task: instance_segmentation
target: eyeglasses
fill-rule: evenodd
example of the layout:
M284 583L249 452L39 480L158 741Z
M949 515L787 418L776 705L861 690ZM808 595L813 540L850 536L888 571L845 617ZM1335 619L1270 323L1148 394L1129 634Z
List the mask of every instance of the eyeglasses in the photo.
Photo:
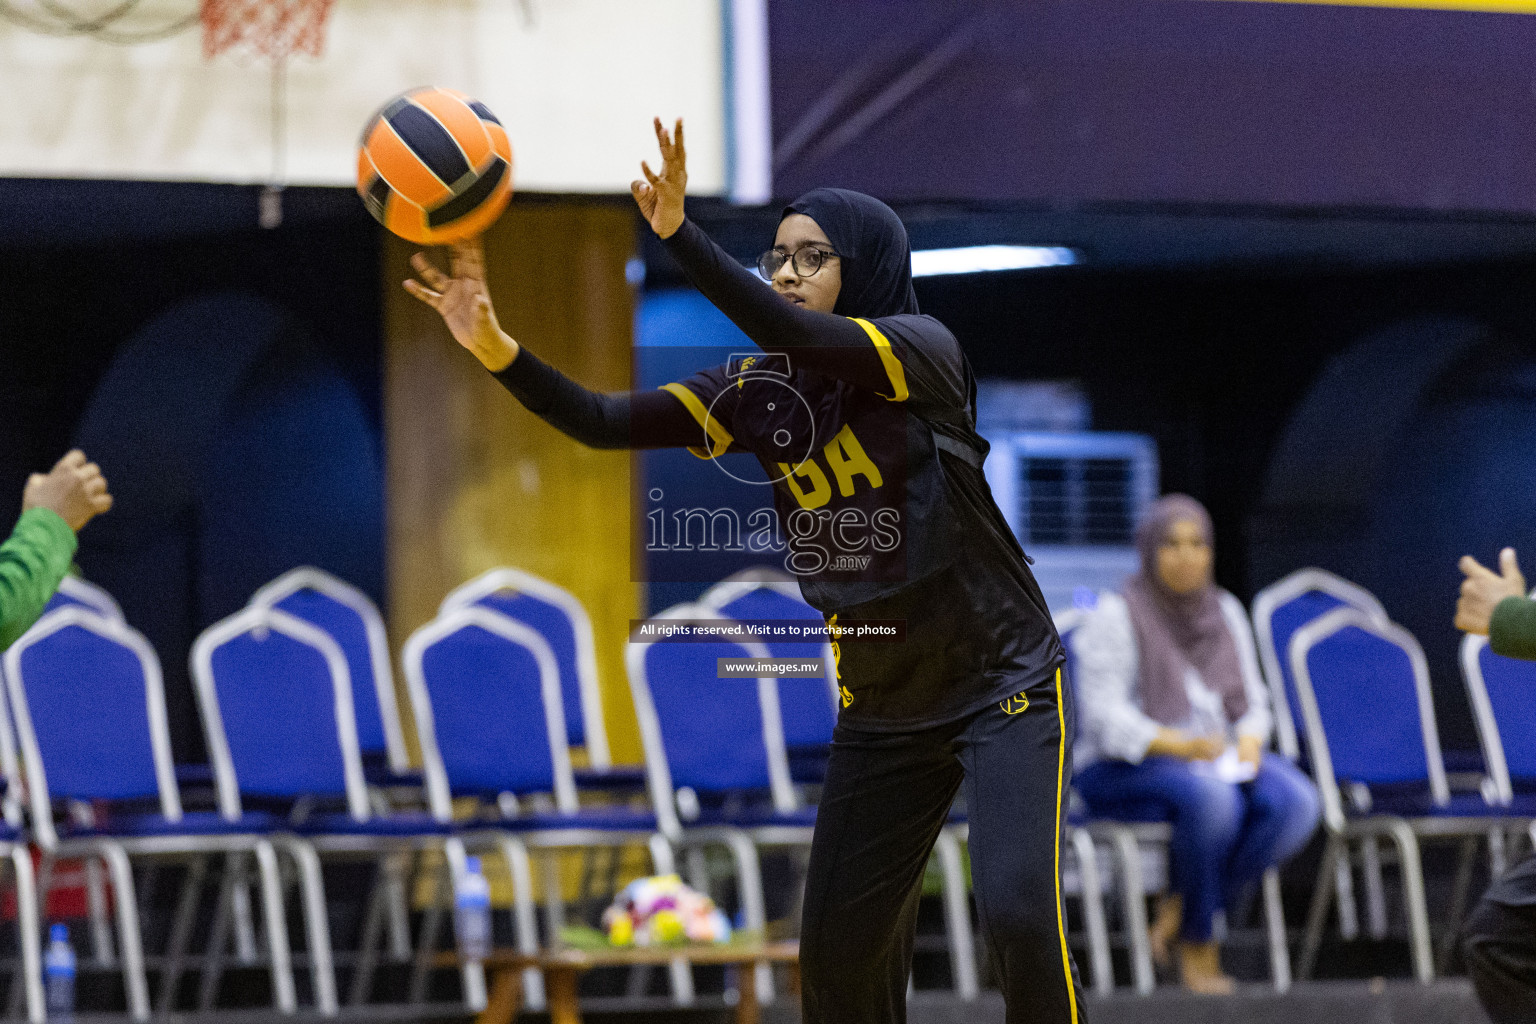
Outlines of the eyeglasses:
M815 275L830 258L841 258L841 254L831 250L818 248L813 245L804 245L791 255L778 248L767 250L758 258L757 267L764 279L771 281L786 262L791 262L797 277L806 278Z

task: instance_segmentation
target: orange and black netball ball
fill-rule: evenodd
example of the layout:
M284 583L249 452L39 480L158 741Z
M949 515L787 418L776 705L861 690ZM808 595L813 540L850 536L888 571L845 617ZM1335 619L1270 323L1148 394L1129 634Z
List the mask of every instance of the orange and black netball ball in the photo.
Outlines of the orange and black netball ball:
M412 90L389 101L370 121L362 133L358 161L358 191L370 213L390 231L413 242L435 245L455 242L481 233L503 213L512 194L512 150L504 126L484 104L453 90L431 87Z

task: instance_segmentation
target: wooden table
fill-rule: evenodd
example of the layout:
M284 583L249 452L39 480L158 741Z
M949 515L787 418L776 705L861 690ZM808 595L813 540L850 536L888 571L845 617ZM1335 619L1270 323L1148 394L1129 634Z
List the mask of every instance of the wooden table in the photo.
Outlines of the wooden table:
M681 958L692 964L736 965L739 997L735 1010L736 1024L759 1024L760 1017L753 966L759 962L790 964L792 990L798 991L798 942L785 942L588 949L563 948L530 955L510 950L496 950L483 962L490 980L487 1005L477 1018L477 1024L510 1024L522 1004L522 972L529 967L541 970L544 976L552 1024L581 1024L577 987L580 974L597 967L664 965ZM455 951L447 951L437 958L439 966L457 966L461 960Z

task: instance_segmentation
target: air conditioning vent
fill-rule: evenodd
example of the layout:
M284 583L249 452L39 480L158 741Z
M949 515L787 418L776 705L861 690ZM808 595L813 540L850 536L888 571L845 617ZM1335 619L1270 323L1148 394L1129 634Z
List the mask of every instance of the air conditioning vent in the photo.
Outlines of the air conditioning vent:
M1155 445L1150 437L1138 434L1099 432L998 431L985 433L992 446L984 471L1000 508L1025 550L1035 558L1034 572L1052 608L1070 607L1074 590L1085 587L1094 590L1115 588L1139 566L1134 547L1134 529L1141 514L1159 493L1159 471Z
M1027 544L1120 545L1132 543L1138 502L1135 492L1136 474L1133 458L1071 458L1024 455L1017 458L1018 488L1021 503L1018 513L1022 541Z

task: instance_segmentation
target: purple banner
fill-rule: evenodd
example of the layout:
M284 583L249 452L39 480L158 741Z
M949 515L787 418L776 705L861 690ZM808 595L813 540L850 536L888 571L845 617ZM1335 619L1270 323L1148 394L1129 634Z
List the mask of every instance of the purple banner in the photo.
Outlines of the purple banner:
M1123 2L1068 0L978 5L892 0L772 0L770 15L775 194L789 196L818 185L852 186L892 200L950 199L1064 204L1107 202L1402 208L1531 213L1536 204L1536 17L1517 14L1190 0Z

